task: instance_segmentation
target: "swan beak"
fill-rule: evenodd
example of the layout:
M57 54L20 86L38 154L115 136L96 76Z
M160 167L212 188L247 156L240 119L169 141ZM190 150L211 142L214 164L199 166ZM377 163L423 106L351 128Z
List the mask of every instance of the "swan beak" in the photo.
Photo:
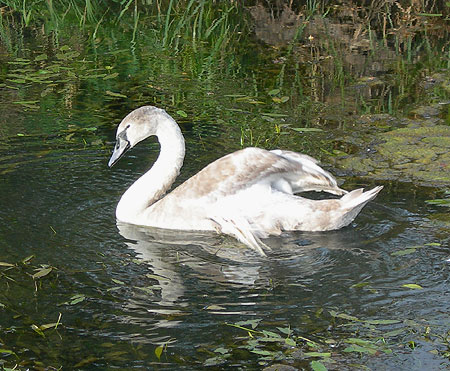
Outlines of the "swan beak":
M109 161L108 164L109 167L112 167L122 156L131 146L128 140L124 139L125 138L118 137L113 152Z

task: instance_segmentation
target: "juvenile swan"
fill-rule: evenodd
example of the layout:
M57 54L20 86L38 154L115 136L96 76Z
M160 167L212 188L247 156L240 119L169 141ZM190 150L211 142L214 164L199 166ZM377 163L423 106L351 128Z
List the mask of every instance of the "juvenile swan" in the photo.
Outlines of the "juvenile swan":
M178 175L185 155L185 142L179 127L172 117L163 110L152 106L143 106L128 114L117 127L116 144L108 165L113 166L128 149L150 136L156 135L160 144L160 154L153 166L129 187L117 205L116 216L119 221L138 225L181 230L213 230L232 236L264 256L264 248L268 248L260 239L272 235L278 235L283 231L322 231L338 229L351 223L363 207L377 195L383 186L378 186L367 192L357 189L349 193L340 188L332 175L317 165L318 161L306 155L284 150L269 151L257 148L246 148L227 155L215 161L169 193L165 195ZM306 191L322 191L344 196L339 199L312 200L294 195Z

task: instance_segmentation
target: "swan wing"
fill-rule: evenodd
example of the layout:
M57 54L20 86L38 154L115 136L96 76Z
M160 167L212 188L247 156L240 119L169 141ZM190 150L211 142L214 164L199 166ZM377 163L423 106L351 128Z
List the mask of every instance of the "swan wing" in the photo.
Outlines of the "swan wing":
M270 151L258 148L249 147L225 156L213 162L173 191L173 195L181 194L184 199L188 198L197 199L207 197L212 202L220 198L237 193L259 183L264 184L279 191L290 194L308 191L325 191L339 195L347 193L338 187L336 181L332 175L317 165L318 161L309 156L289 151L276 150Z

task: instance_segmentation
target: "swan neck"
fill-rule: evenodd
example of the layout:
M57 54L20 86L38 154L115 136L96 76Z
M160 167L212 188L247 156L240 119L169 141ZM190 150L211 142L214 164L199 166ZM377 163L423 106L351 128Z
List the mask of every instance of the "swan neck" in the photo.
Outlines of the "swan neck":
M149 207L160 199L172 185L179 173L183 163L185 152L185 143L180 128L172 118L169 116L160 121L157 130L156 135L160 144L160 153L156 161L150 169L130 186L130 187L123 195L117 207L116 214L117 218L121 221L136 224L144 224L144 213Z

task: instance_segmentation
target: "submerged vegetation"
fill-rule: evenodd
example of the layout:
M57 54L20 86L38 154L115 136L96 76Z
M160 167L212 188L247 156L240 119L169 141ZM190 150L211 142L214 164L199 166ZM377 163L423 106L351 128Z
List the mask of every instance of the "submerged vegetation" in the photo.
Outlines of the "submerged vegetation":
M165 106L188 133L187 140L194 141L209 156L245 146L284 147L326 158L345 174L386 181L399 180L443 188L427 201L432 207L448 209L448 138L450 134L450 47L448 40L450 6L448 2L384 1L301 2L285 1L127 0L106 2L94 0L4 0L0 8L0 147L24 149L15 159L1 158L0 175L13 171L17 165L62 148L109 150L112 128L119 117L142 103ZM281 363L317 370L360 367L372 358L411 352L421 344L428 344L428 350L445 362L450 357L449 331L424 319L363 319L333 308L320 308L301 324L256 319L221 323L225 335L215 344L197 347L194 357L170 352L177 339L163 336L151 346L151 363L162 367L175 364L200 367L230 365L232 361L257 367ZM59 341L78 326L93 329L108 326L97 316L92 323L80 323L76 318L79 306L88 312L98 306L122 301L121 292L127 290L151 295L158 291L161 277L149 275L140 278L146 285L129 287L121 279L74 292L70 277L80 272L33 262L35 257L24 257L18 262L0 258L0 368L59 369L63 361L75 368L148 358L148 349L125 340L112 343L107 339L87 356L80 345L67 357ZM394 260L424 250L415 246L393 252ZM448 230L448 214L441 213L438 228L443 241ZM33 299L34 314L46 311L45 317L33 318L21 304ZM42 118L11 123L19 114L40 113ZM43 144L35 157L26 153L36 137ZM379 289L365 282L355 283L352 289L373 292ZM398 289L423 290L419 283L409 282ZM201 312L220 312L221 306L210 305ZM165 316L166 322L176 321L177 314ZM203 165L203 154L197 154L198 163Z

